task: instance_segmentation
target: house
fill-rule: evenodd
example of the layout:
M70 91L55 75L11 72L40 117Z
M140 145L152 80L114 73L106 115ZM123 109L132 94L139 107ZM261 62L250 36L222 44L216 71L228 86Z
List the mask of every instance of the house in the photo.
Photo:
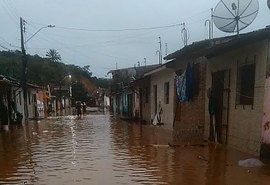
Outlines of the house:
M37 90L39 87L32 84L27 83L27 101L26 103L28 108L26 112L24 106L23 90L22 86L20 84L16 79L9 77L1 75L0 76L0 103L1 109L0 107L1 113L0 118L1 125L9 125L15 123L20 123L25 120L25 116L28 115L28 118L33 119L35 119L37 115L37 105L36 96Z
M48 117L48 114L49 104L51 100L51 98L48 91L45 89L39 89L37 92L37 108L38 118L44 118Z
M14 122L16 122L15 118L16 114L15 111L17 108L21 109L19 108L21 107L16 107L16 105L20 106L17 102L18 99L16 99L16 104L14 101L14 97L16 97L16 95L20 97L19 101L20 101L21 104L22 97L19 92L15 90L20 88L20 87L19 83L14 79L6 77L7 76L0 75L0 124L1 126L6 125L8 125ZM20 112L21 114L24 112Z
M150 79L149 87L150 89L150 94L149 96L151 100L150 107L150 112L145 114L149 115L146 122L155 124L155 118L159 118L157 123L166 129L175 131L177 137L182 140L203 140L203 133L205 122L205 81L206 77L205 73L206 67L206 59L203 57L199 57L192 55L190 51L191 47L200 45L202 43L197 43L193 45L185 47L180 51L185 54L191 54L187 56L176 57L172 60L162 65L162 66L147 73L143 76ZM194 71L194 83L192 83L192 95L186 100L180 102L176 89L176 77L184 74L188 66ZM206 45L208 46L208 41Z
M264 129L264 125L270 120L266 117L270 114L265 104L268 96L268 89L266 86L270 73L269 69L270 65L269 61L270 47L269 49L270 27L264 29L245 34L240 35L228 42L213 48L207 52L206 57L208 58L207 67L206 89L211 89L214 98L216 102L216 111L215 116L216 121L217 139L221 142L245 152L257 155L261 153L262 156L265 156L264 152L270 144L268 139L269 131ZM210 117L206 115L206 123L210 123ZM206 134L210 132L210 127L205 127Z
M160 65L147 65L145 66L137 66L129 68L117 69L119 70L112 70L108 72L112 74L112 81L110 87L110 94L112 105L113 113L119 115L121 118L126 119L140 119L140 105L139 100L140 102L140 95L138 90L134 87L135 83L131 83L137 80L135 79L140 79L145 73L153 69L158 67Z
M31 119L37 119L38 117L38 113L37 98L37 94L38 90L42 89L42 88L38 86L33 84L27 83L27 104L28 112L27 110L28 116L28 118ZM24 112L25 112L22 108L21 110ZM22 88L21 91L22 93Z
M49 89L50 100L49 104L50 114L52 113L54 114L58 114L60 110L60 114L64 113L61 111L65 110L63 111L65 112L71 108L71 87L69 86L61 86L61 87L56 86L54 87L49 87L50 91Z
M184 52L184 49L175 52L167 56L166 59L175 60L179 60L182 58L193 58L191 57L202 58L205 62L204 78L200 78L200 84L205 86L202 92L202 99L194 100L204 106L203 110L205 119L204 123L204 138L217 141L247 153L257 155L261 154L262 158L269 158L270 142L269 120L270 111L268 101L270 94L268 86L269 82L270 66L269 55L270 27L252 32L235 36L221 38L210 41L208 47L200 47L193 52ZM196 112L196 109L190 109L191 112Z
M146 124L150 124L151 122L151 107L150 88L150 78L148 77L143 77L131 83L131 86L137 94L139 96L136 96L136 104L134 107L134 114L136 115L137 119L139 119L141 123Z

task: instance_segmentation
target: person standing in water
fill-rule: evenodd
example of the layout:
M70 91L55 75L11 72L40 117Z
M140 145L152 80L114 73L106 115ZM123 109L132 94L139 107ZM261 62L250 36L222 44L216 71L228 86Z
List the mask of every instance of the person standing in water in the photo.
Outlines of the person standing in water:
M76 113L78 118L81 118L81 113L82 115L81 110L81 102L76 102Z

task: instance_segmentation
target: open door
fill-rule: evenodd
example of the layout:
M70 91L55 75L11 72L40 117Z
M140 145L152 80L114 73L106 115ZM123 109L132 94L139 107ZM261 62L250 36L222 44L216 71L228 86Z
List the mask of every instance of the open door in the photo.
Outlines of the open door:
M225 71L220 71L212 73L212 92L214 97L215 103L214 101L215 107L215 117L214 122L215 128L209 129L216 132L217 141L221 143L227 143L228 129L229 107L230 87L230 71L228 70L223 70ZM211 120L211 127L213 123L213 120Z

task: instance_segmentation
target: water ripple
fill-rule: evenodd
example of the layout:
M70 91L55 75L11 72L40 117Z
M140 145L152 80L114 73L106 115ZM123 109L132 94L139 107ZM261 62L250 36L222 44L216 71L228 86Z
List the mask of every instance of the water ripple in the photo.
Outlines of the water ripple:
M24 184L22 183L42 185L47 184L118 184L220 184L222 185L238 183L231 183L233 178L237 177L246 184L250 185L255 182L262 184L268 182L270 171L268 167L261 169L255 169L249 174L244 170L234 165L228 166L228 161L233 164L230 152L221 149L216 151L217 155L212 156L211 150L207 147L201 148L170 148L167 144L172 138L158 130L154 127L128 123L106 115L89 115L79 119L73 116L49 118L38 123L31 123L27 125L12 128L9 132L0 132L0 184ZM209 157L209 162L201 161L196 157L202 155ZM251 180L250 176L258 180Z

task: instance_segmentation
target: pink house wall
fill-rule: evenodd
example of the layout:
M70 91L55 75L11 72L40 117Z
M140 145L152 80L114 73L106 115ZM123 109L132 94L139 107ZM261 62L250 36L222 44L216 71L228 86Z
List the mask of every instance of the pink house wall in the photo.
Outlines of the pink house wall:
M266 144L270 144L270 78L269 76L266 80L265 88L264 105L264 111L262 127L262 142Z

